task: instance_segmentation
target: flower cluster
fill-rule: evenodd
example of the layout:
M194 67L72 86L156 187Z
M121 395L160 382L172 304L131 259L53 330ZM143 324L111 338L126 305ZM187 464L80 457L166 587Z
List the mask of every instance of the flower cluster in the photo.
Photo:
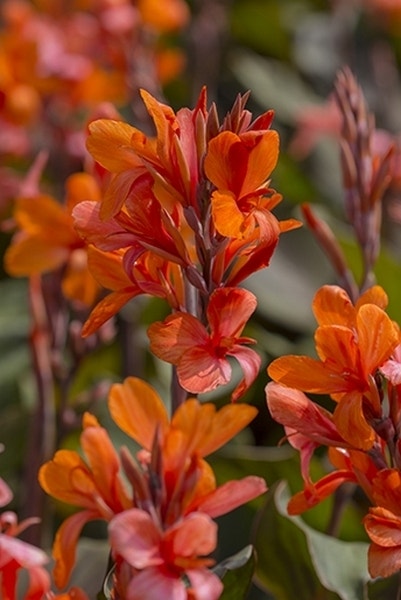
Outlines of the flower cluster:
M364 520L366 530L372 541L369 552L369 567L372 577L388 575L400 569L401 559L399 538L401 518L400 507L401 432L400 409L401 380L400 345L401 340L399 326L386 315L387 296L381 287L375 286L364 293L354 306L343 289L336 286L325 286L316 293L313 306L319 326L314 334L318 359L305 356L284 356L272 361L267 370L273 381L266 386L267 405L273 417L284 426L289 443L300 452L304 489L291 499L288 508L290 513L298 514L314 506L336 490L338 486L347 481L357 483L364 491L373 506ZM329 454L334 470L317 482L312 482L309 473L309 462L316 448L321 445L329 447ZM304 392L329 395L336 404L333 414L305 396Z
M246 97L238 97L231 111L220 124L215 106L207 107L206 90L202 90L194 110L182 109L176 113L143 90L142 97L155 125L156 137L149 137L131 125L120 121L105 119L90 122L87 146L94 159L110 174L108 184L101 202L88 201L79 204L72 210L77 229L86 241L109 256L107 265L101 266L102 256L97 256L94 274L102 285L113 292L97 305L84 326L83 335L89 335L121 308L130 298L145 293L164 298L174 312L166 321L153 324L149 330L151 348L156 355L176 366L180 385L191 393L207 392L230 380L231 368L226 357L235 356L244 370L244 378L233 392L232 399L236 401L249 387L260 368L260 358L254 351L243 346L254 341L240 335L256 305L256 299L251 293L237 287L247 276L268 265L282 232L300 226L295 219L279 221L271 211L282 199L270 186L269 177L277 162L279 147L278 133L270 128L273 116L271 110L253 121L251 113L245 109Z
M191 591L193 598L219 598L223 587L220 579L207 568L214 562L207 556L215 550L217 542L217 527L213 519L262 494L267 489L263 479L251 476L217 486L213 471L203 458L223 445L254 418L257 409L245 404L230 404L217 411L212 403L201 404L197 399L189 399L177 409L170 420L164 404L154 389L144 381L132 377L111 387L109 398L109 410L116 424L142 447L135 459L125 446L117 453L106 431L89 412L84 416L81 443L87 462L74 450L59 450L52 460L42 466L38 477L42 486L52 496L84 509L65 519L56 536L53 551L56 563L54 572L55 582L61 588L67 584L75 559L75 547L82 528L87 521L98 519L108 522L109 540L115 566L112 576L112 584L116 598L135 600L146 597L150 600L162 597L174 599L186 598Z

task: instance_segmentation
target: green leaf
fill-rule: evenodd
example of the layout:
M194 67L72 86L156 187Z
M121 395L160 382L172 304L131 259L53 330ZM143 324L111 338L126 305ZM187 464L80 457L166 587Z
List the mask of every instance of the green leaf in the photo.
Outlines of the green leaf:
M323 587L317 578L309 552L306 538L302 530L289 518L280 514L275 505L275 490L280 491L280 485L270 490L267 502L258 522L254 543L258 559L256 567L256 582L265 590L272 593L276 600L287 600L292 597L301 600L309 600L317 598L319 593L326 600Z
M336 593L343 600L363 600L366 596L366 586L370 579L367 567L367 556L368 544L361 542L345 542L326 535L311 528L299 517L288 517L286 508L289 498L289 494L286 484L280 483L275 494L275 504L280 515L295 524L304 534L312 563L316 573L320 581L326 589Z
M224 585L224 591L219 600L241 600L245 599L250 587L255 568L255 554L252 546L248 545L239 552L219 563L213 570L222 580Z

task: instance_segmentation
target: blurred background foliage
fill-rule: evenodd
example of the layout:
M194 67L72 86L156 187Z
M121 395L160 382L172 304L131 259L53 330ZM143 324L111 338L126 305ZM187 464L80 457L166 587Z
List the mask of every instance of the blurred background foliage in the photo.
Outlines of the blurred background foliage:
M175 108L193 105L202 85L207 85L209 101L215 101L222 116L229 110L237 94L251 91L248 107L256 116L271 107L275 112L274 127L280 132L281 148L279 163L273 174L272 185L285 197L277 212L281 218L300 215L299 205L304 202L315 203L318 214L328 221L339 238L354 273L360 272L358 249L344 215L338 136L324 110L338 69L347 65L354 71L379 126L397 137L401 128L401 14L388 16L379 0L193 0L188 2L191 16L186 28L174 36L174 44L181 48L187 64L183 72L163 86L164 99ZM263 394L267 379L265 367L274 357L287 353L313 353L313 333L315 325L310 306L314 294L320 285L337 282L330 264L306 227L283 235L269 268L254 275L246 284L258 297L258 309L246 332L257 340L264 364L258 380L245 399L261 410L249 429L210 459L220 482L252 473L263 476L271 489L267 497L220 519L219 561L240 551L250 542L255 541L258 562L256 582L247 596L254 600L349 599L366 598L366 538L360 522L367 505L364 498L347 488L348 501L331 552L331 561L339 565L337 592L325 578L322 552L329 542L322 534L328 530L335 498L329 499L303 516L302 520L285 516L285 496L302 488L297 455L285 444L278 446L284 431L269 418ZM3 270L0 283L0 440L7 450L0 457L0 472L15 491L14 509L19 511L30 490L24 489L24 472L31 422L35 412L36 390L28 341L31 327L26 280L10 279ZM167 314L167 308L160 300L140 298L125 307L117 319L117 337L84 357L68 384L68 403L78 415L89 408L109 430L118 446L124 436L112 424L105 405L108 384L130 374L145 378L168 398L170 381L169 367L149 355L146 333L147 325ZM398 223L391 218L391 209L399 203L398 190L391 190L384 200L383 247L376 271L377 280L390 294L390 315L401 324L401 238ZM105 575L105 550L90 538L102 537L105 530L92 525L87 531L75 580L90 592L89 581ZM49 545L55 526L69 509L49 502L44 541ZM393 581L369 583L369 598L391 598ZM137 98L121 112L133 125L144 126ZM80 428L75 426L61 441L61 445L77 449ZM4 165L22 174L30 159L12 160L5 154ZM328 469L323 453L313 460L313 477L317 478ZM220 405L228 401L230 387L205 396ZM45 175L48 185L61 186L52 160ZM11 215L12 202L1 202L3 221ZM352 568L358 581L339 581ZM3 231L1 247L6 249L11 234ZM347 547L358 564L351 565ZM65 177L65 169L60 167L60 178ZM61 358L69 363L68 353Z

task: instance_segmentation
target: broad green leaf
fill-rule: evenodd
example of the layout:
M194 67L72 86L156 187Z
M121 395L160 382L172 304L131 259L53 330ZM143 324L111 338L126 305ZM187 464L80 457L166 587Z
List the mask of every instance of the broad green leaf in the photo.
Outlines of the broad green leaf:
M276 600L286 600L294 598L298 600L311 600L320 597L325 600L324 589L315 572L304 533L291 519L280 514L275 505L275 489L271 488L268 499L257 525L254 543L258 559L256 567L256 582L264 589L271 593Z
M244 600L250 587L255 567L255 554L252 546L248 545L239 552L232 556L224 560L214 567L213 571L222 579L224 586L224 592L219 600Z
M280 514L290 520L304 533L312 562L319 579L326 589L333 591L343 600L364 600L366 596L366 585L370 578L367 568L367 556L368 544L360 542L346 542L326 535L311 528L299 517L291 517L287 515L286 507L289 499L289 494L286 485L282 483L278 486L275 496L276 507Z

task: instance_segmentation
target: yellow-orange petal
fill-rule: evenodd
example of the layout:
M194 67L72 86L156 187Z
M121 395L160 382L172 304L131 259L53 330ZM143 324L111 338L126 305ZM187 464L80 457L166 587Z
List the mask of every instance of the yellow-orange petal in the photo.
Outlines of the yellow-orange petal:
M62 247L56 247L49 244L49 241L38 236L33 236L25 237L23 233L22 235L15 238L7 249L4 258L4 266L7 273L14 277L25 277L39 274L51 271L58 268L67 261L69 254L68 248Z
M190 14L186 3L182 0L164 0L162 4L159 0L138 0L137 5L139 11L142 19L145 23L153 27L160 32L170 32L185 26L189 19Z
M243 239L249 230L245 226L245 221L246 217L239 208L234 195L228 191L224 192L214 191L211 198L212 215L213 221L217 231L222 235L233 238Z
M111 318L128 302L136 295L130 291L126 292L122 291L116 291L108 295L99 302L92 311L83 326L81 333L82 337L86 337L94 333Z
M321 394L333 394L340 391L345 391L347 387L344 379L341 375L328 370L321 361L305 356L288 355L275 359L269 366L267 370L268 374L274 381L305 392Z
M73 505L89 508L93 508L95 504L93 499L96 493L92 475L87 466L77 452L62 449L56 452L53 459L42 465L39 471L38 477L40 485L47 493L60 500Z
M105 428L89 426L85 428L81 435L81 446L88 460L93 476L95 484L102 498L113 512L117 513L130 505L128 494L125 494L121 482L118 477L120 469L120 462L116 451Z
M65 273L62 282L62 289L64 296L70 300L74 300L83 304L88 307L92 307L96 299L100 292L100 286L89 271L87 261L87 251L83 248L79 248L70 253Z
M362 394L356 393L348 393L350 394L344 395L336 407L333 416L333 420L339 432L348 443L356 448L363 450L369 450L372 446L376 438L375 433L371 426L367 422L363 413L362 402Z
M380 308L384 310L387 308L388 302L388 297L385 291L381 286L376 285L369 288L360 296L355 304L357 310L364 304L375 304Z
M158 394L147 382L135 377L127 377L122 384L115 384L111 387L108 404L111 415L113 419L120 428L147 450L151 449L156 429L159 428L162 433L168 428L168 417L166 408Z
M109 171L116 173L142 166L142 162L138 157L131 145L131 138L138 130L126 123L110 119L101 119L90 122L89 126L89 136L86 143L88 150L96 161Z
M332 285L324 285L316 293L313 300L312 306L315 317L319 325L343 325L350 328L355 325L356 311L348 295L344 289L338 286Z
M68 177L65 184L66 196L66 202L68 210L70 214L75 205L82 201L100 201L101 195L99 184L93 176L84 172L79 173L75 173Z
M60 246L68 246L77 242L78 237L76 232L73 227L73 221L71 216L61 204L52 197L43 194L35 197L22 197L17 199L15 203L14 216L19 228L28 234L38 236L42 235L49 245Z
M204 164L205 173L219 191L230 191L238 198L245 196L252 193L265 184L277 162L279 150L279 138L276 131L269 130L246 139L230 131L224 131L213 138L209 142Z
M400 333L398 327L381 308L372 304L365 304L359 310L357 314L357 324L358 338L361 354L363 358L363 364L366 375L373 372L387 360L400 341Z

